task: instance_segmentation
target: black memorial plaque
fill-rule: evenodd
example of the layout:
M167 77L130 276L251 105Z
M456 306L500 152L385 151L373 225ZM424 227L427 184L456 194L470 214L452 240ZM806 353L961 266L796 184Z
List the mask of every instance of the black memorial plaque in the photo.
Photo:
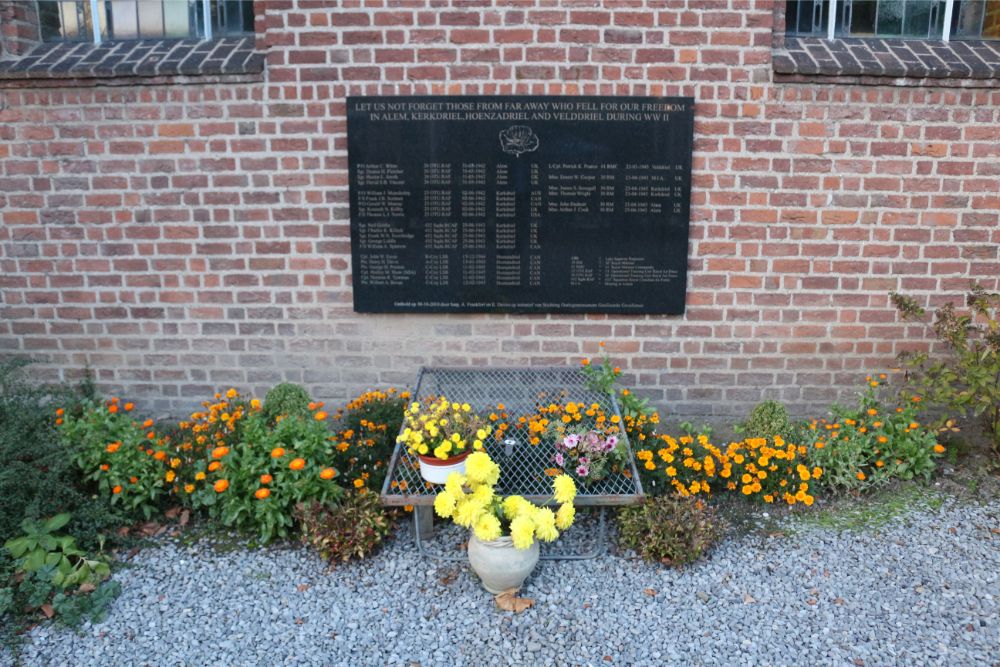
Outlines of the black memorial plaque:
M416 97L351 97L347 99L350 203L354 306L357 312L681 313L685 302L694 106L693 98L522 96L420 96Z

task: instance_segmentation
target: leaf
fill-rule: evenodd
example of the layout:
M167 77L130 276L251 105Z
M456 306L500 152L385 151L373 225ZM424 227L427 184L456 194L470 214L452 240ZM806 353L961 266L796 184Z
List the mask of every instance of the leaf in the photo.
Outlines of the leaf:
M55 615L55 611L51 604L45 603L39 607L40 611L44 614L46 618L50 619Z
M62 528L70 521L71 517L70 513L62 513L49 518L44 524L44 529L48 532L54 532Z
M96 586L90 582L84 582L78 587L78 592L84 594L92 592L96 590Z
M744 604L752 604L757 602L755 598L754 598L750 595L746 593L743 593L743 599L742 597Z
M310 589L312 584L304 583L296 586L298 592L304 592Z
M190 510L185 509L180 513L179 524L180 526L184 526L188 524L190 519Z
M530 598L524 598L515 596L518 589L510 589L495 596L495 600L498 607L503 610L516 613L520 613L534 605L534 600Z
M654 597L657 595L657 591L655 589L649 588L645 588L643 591L645 595L650 597Z

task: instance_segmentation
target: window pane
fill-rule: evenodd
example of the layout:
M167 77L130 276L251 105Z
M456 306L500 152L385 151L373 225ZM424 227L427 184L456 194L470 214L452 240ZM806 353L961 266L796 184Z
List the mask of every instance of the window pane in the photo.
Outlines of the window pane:
M92 39L90 24L90 3L86 0L68 0L54 1L43 0L38 3L38 7L42 38L46 41L77 40L88 40Z
M167 0L164 4L164 31L166 36L181 38L190 36L191 33L189 21L189 8L186 0Z
M903 35L908 37L925 38L929 37L929 31L931 23L931 11L933 2L926 0L922 1L916 0L911 0L905 7L905 13L903 19Z
M956 0L952 25L952 36L957 39L1000 39L1000 0Z
M138 18L140 35L144 37L163 37L163 6L161 0L138 0Z
M210 7L213 35L239 34L253 32L253 0L201 0L210 2Z
M853 36L874 36L875 32L876 12L877 8L875 0L855 0L852 2L846 2L844 7L845 15L845 24L850 27L846 34Z
M139 35L138 28L137 5L136 0L115 0L110 3L110 22L111 26L110 33L106 38L129 39L137 39Z
M844 0L839 6L836 33L841 36L868 37L899 37L924 39L941 37L943 31L942 20L945 4L945 0Z
M786 32L790 34L807 35L826 35L829 12L829 0L787 0L786 5ZM248 32L253 30L251 12L249 28L245 28Z

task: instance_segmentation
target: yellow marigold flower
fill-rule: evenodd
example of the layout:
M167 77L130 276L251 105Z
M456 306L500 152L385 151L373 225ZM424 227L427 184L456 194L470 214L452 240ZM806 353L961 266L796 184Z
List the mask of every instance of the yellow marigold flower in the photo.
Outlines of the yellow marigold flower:
M567 530L572 524L575 518L575 507L570 503L565 503L560 505L558 510L556 513L555 525L560 530Z
M520 549L525 549L530 548L534 541L535 525L531 518L523 514L514 518L511 522L510 528L511 536L515 548Z
M677 473L676 468L672 466L670 466L666 468L666 474L670 477L675 477Z
M353 481L353 483L354 487L358 489L362 488L364 485L364 480L359 478L358 478Z
M484 542L487 542L498 539L502 534L501 525L497 517L489 513L483 513L476 521L473 526L473 531L477 539Z
M184 486L184 491L189 494L193 493L195 489L195 485L189 483Z
M577 489L575 484L569 475L563 474L558 476L553 480L554 496L555 501L560 504L572 503L575 497Z
M261 405L261 403L259 399L255 398L250 401L251 408L255 410L256 410L260 409Z
M234 389L236 388L230 388L226 393L226 398L231 399L235 398L238 394L238 392Z
M646 461L643 467L647 470L655 470L656 466L652 461Z
M175 480L176 476L176 473L172 470L168 470L165 476L165 480L169 483L171 483Z
M204 480L206 476L204 472L200 471L196 473L194 477L196 481L200 481Z

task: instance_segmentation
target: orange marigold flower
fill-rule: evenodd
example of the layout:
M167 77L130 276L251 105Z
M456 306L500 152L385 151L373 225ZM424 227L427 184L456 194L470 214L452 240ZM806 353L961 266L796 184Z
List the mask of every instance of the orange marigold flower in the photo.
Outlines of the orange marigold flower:
M113 404L108 407L108 412L113 414L118 412L118 406L114 404Z
M217 493L221 493L228 489L229 485L228 480L224 479L220 479L214 483L213 488Z
M285 449L281 447L275 447L271 452L271 457L276 459L281 457L285 455Z
M119 485L115 485L117 486L113 487L112 492L114 494L120 494L122 491L122 487Z
M217 470L221 467L221 463L217 461L212 461L208 466L208 470L209 472L213 472Z
M167 457L166 453L164 451L160 450L161 451L156 451L153 456L154 459L158 461L164 461Z
M126 412L133 410L134 406L134 404L130 402L129 403L125 403L124 408Z
M64 415L65 411L63 408L59 408L58 410L57 408L56 415L58 417L60 417Z
M261 488L256 491L254 495L258 499L262 500L268 498L271 492L270 489L266 488Z
M867 478L864 472L860 471L858 472L857 472L856 476L858 480L863 481Z
M316 410L318 405L314 402L309 402L307 406L309 410Z
M327 413L324 411L320 411L315 413L314 418L315 420L320 421L325 420L327 417Z
M100 466L100 470L104 471L108 471L110 468L109 464L101 464Z
M268 474L264 474L260 476L260 483L266 485L272 483L273 479L272 475Z
M63 419L61 418L57 418L55 421L55 425L58 426L59 426L63 424Z
M289 463L289 468L293 470L300 470L305 467L306 463L304 459L300 458L295 458Z
M226 393L226 397L230 399L235 398L238 394L238 392L234 389L236 388L230 388Z
M330 480L335 476L336 472L333 468L325 468L319 473L319 477L324 480Z
M589 366L590 362L588 359L584 359L581 361L581 365L584 366Z
M938 453L942 453L945 451L945 447L938 443L936 444L935 444L933 448L934 452Z
M143 422L142 427L147 429L151 427L153 425L154 421L152 419L148 419Z
M106 452L111 453L115 453L120 448L121 444L120 442L114 442L106 445Z
M355 479L353 483L354 487L359 489L363 487L365 482L361 479Z
M214 448L211 454L212 458L216 459L220 459L226 456L230 451L228 447L222 446Z
M879 436L878 438L878 442L882 444L884 444L888 442L888 438L885 436Z

